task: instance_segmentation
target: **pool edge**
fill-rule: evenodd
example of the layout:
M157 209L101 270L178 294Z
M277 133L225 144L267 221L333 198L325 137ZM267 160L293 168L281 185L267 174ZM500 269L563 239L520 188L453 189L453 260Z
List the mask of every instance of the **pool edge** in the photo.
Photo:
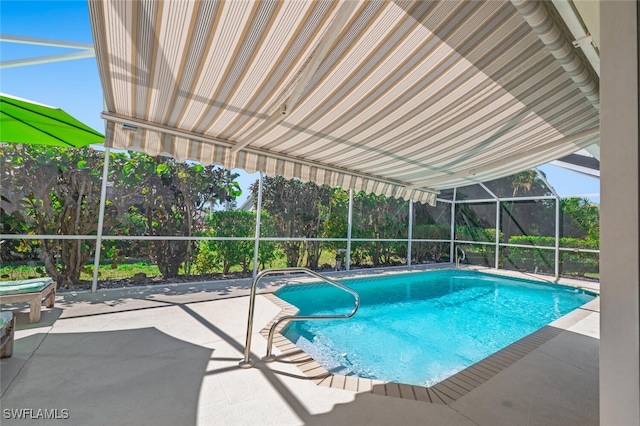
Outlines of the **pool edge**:
M524 337L440 382L430 387L412 385L334 374L328 371L294 343L280 333L288 324L281 324L275 332L273 344L282 354L275 360L282 362L283 357L299 369L307 379L313 381L316 385L362 393L369 393L436 404L449 405L486 382L527 355L594 312L589 306L595 301L590 301L540 329ZM259 332L266 339L272 324L284 315L294 315L298 312L297 308L272 293L260 294L282 310Z

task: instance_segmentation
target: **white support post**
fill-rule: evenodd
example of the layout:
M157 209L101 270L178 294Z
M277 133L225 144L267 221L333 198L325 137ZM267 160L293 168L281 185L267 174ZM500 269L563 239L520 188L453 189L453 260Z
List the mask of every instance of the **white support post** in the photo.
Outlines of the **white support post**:
M104 213L107 193L106 195L108 178L110 154L110 148L106 146L104 153L104 161L102 178L101 195L99 210L97 235L96 242L94 262L93 272L92 289L93 293L97 292L97 284L101 252L101 246L103 231Z
M559 242L560 238L560 211L561 199L556 197L555 220L555 277L556 283L559 279L560 275L560 246Z
M599 6L600 22L601 72L600 86L601 100L600 120L602 129L600 136L601 159L600 264L600 311L599 370L600 424L608 426L640 425L640 218L639 214L640 194L640 104L639 100L640 62L638 36L640 32L640 5L634 1L600 1Z
M453 188L453 197L451 205L451 221L450 244L450 262L453 263L454 261L454 255L455 255L454 251L455 247L454 248L455 232L455 208L456 202L457 188Z
M534 168L535 171L540 179L541 179L551 192L555 198L556 205L555 212L555 277L556 283L559 279L560 269L559 270L560 254L559 246L560 230L560 208L561 198L552 185L548 181L542 172L538 168Z
M347 245L345 261L345 268L348 272L350 269L351 245L352 229L352 222L353 200L353 191L351 188L349 191L349 197L348 220L348 224Z
M409 211L408 216L409 214L408 231L408 235L407 262L407 266L411 266L412 246L412 239L413 217L413 201L409 199Z
M254 248L254 256L253 277L256 277L258 272L259 254L260 227L261 225L261 208L262 204L263 182L263 175L261 171L259 175L258 193L256 215L255 241Z
M483 183L478 183L496 202L496 208L495 245L495 260L494 269L499 269L499 259L500 237L500 223L501 219L500 215L501 205L501 199Z
M495 264L494 269L499 269L499 263L500 241L501 207L501 202L498 198L496 201L496 229L495 238L496 242L495 243Z

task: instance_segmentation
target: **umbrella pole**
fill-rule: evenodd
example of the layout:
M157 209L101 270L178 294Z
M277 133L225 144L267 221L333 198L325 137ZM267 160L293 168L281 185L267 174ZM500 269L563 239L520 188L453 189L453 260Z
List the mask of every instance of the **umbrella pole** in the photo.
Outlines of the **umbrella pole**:
M93 272L92 291L93 293L97 292L97 287L98 271L100 263L101 246L106 198L106 194L108 178L110 151L110 147L105 147L104 156L104 164L102 178L101 196L100 201L98 224Z

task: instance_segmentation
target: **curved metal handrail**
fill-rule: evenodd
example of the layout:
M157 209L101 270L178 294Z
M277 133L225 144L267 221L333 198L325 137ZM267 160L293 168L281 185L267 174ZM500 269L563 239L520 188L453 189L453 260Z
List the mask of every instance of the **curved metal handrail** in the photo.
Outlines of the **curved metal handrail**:
M320 279L345 291L353 295L355 299L355 305L353 310L347 315L329 315L307 316L299 316L287 315L280 318L271 326L268 338L267 353L263 359L266 363L275 360L275 357L271 354L271 350L276 327L282 322L286 320L294 321L307 320L347 319L352 317L357 312L360 302L359 294L335 280L329 278L307 268L299 267L292 268L278 268L263 270L254 278L251 288L248 320L244 359L238 364L243 368L249 368L253 366L253 362L250 359L250 351L255 303L256 288L259 280L265 276L284 273L297 272L305 273Z

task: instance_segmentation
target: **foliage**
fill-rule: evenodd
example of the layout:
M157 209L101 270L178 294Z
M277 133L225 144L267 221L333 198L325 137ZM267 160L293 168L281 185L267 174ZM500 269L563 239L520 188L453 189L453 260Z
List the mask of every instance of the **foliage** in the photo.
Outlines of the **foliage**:
M4 262L17 260L28 261L39 259L40 245L39 240L27 239L8 239L0 242L0 261ZM0 214L1 232L7 234L34 234L33 228L27 223L21 214L7 214L7 211L14 211L14 208L10 205L9 200L2 196Z
M217 211L207 217L207 225L211 228L205 232L205 236L218 237L238 237L253 238L249 240L208 240L200 241L196 265L201 272L211 272L222 266L222 274L228 274L231 268L237 265L241 266L243 272L248 272L250 264L254 257L255 213L247 211L231 211ZM274 261L278 254L276 243L271 241L261 241L259 246L258 259L262 267ZM270 232L273 227L273 219L265 212L261 213L261 229Z
M41 146L9 145L0 148L1 174L0 178L3 196L3 211L16 217L12 223L20 228L9 232L24 232L26 223L32 233L55 235L84 235L96 232L100 193L101 154L89 148L79 149L57 149ZM94 242L81 240L45 240L40 241L39 251L47 273L61 285L71 285L79 280L80 274L94 247Z
M466 203L462 204L457 204L455 210L456 216L455 223L457 227L476 228L490 228L495 220L495 204L493 203L471 204ZM456 239L464 239L459 237L456 235Z
M531 245L543 247L555 247L555 237L533 236L515 236L510 238L509 243L512 244L516 244ZM599 240L561 237L559 240L560 247L568 247L582 249L599 249Z
M496 228L486 228L463 226L455 226L455 232L456 240L471 241L494 243L496 238ZM499 237L499 241L502 241L503 235L500 231Z
M518 269L548 273L555 273L554 265L555 259L554 250L518 247L508 247L505 251L506 261ZM575 274L582 276L588 273L598 272L599 257L597 253L573 251L569 252L561 251L560 273ZM555 237L525 236L515 236L508 240L510 244L530 245L540 247L555 247ZM599 241L595 240L571 238L559 238L560 247L569 247L579 249L599 249Z
M396 239L407 238L408 220L408 202L406 201L363 192L358 192L354 197L353 208L354 225L352 231L352 238L373 239ZM407 244L403 242L395 243L387 243L380 241L358 242L352 244L352 253L351 257L354 264L362 264L369 260L373 266L388 265L396 263L398 258L405 257Z
M456 239L466 241L486 242L488 244L462 244L466 254L466 262L486 266L491 266L495 265L495 250L496 228L483 228L463 226L456 226L455 231ZM499 232L499 241L502 241L503 233Z
M538 192L546 193L547 195L551 195L549 190L541 179L534 170L526 170L510 176L511 180L511 186L513 190L512 197L522 194L528 194ZM536 187L540 191L535 191Z
M98 275L103 279L116 279L129 278L139 273L144 274L149 277L153 277L159 275L159 271L156 265L153 265L149 262L124 260L117 269L112 268L110 263L101 264L98 271ZM46 275L41 262L34 261L25 263L10 263L0 267L0 277L4 280L18 280L42 277ZM92 279L93 271L84 269L80 277L81 280L88 280Z
M412 261L416 263L429 262L441 262L449 259L451 230L449 225L423 224L423 225L413 225L413 239L433 239L446 240L446 242L414 242L412 245Z
M112 201L119 209L125 231L138 230L143 227L144 234L154 236L193 236L202 214L202 210L206 204L212 205L219 201L233 200L238 193L238 185L234 181L238 175L221 168L196 164L180 163L173 159L162 157L154 158L142 153L130 152L128 158L118 158L122 161L110 176L117 184L114 189ZM165 278L177 277L181 265L186 262L185 269L187 277L190 272L190 264L193 245L192 241L176 240L152 240L149 244L149 254L156 264Z
M549 196L554 195L534 170L525 170L525 171L484 183L491 191L500 198L505 198L521 196Z
M319 238L323 236L326 221L331 214L331 208L330 199L333 191L327 185L319 186L311 182L304 183L298 180L287 180L279 176L274 177L266 177L263 182L263 202L262 207L273 219L275 234L281 237L290 237ZM287 267L300 266L302 260L306 257L306 268L317 269L322 250L322 244L317 241L283 241L282 245L287 261ZM257 200L258 184L252 187L254 196Z
M464 262L470 264L491 267L495 266L495 244L459 244L465 252L465 257Z
M563 236L578 238L586 238L590 240L599 240L599 206L592 204L587 198L570 198L568 199L563 199L560 206L561 212L561 228Z
M260 240L258 252L258 261L260 269L265 269L267 266L272 268L272 263L283 256L283 252L280 248L278 243L274 241L270 241ZM275 231L275 223L274 218L265 211L261 211L261 221L260 225L261 231L261 235L272 235ZM255 215L252 215L253 219L255 223Z
M244 272L248 271L249 264L253 257L254 240L248 240L206 240L199 242L199 248L196 265L201 272L210 272L214 270L221 264L223 274L228 274L232 265L241 265ZM252 237L255 233L255 219L251 216L255 216L252 212L240 211L217 211L207 217L207 224L211 229L204 234L213 237Z
M526 235L530 235L551 236L555 235L555 200L536 200L532 201L514 201L501 203L501 215L502 228L506 241L513 236Z
M501 203L501 229L507 241L512 235L555 235L555 200L544 200L522 201L510 200ZM552 192L534 170L527 170L495 181L499 183L497 195L501 197L537 196L553 196Z
M90 235L97 230L104 154L89 148L79 149L54 148L31 145L8 145L0 148L3 232L60 235ZM196 233L205 204L211 206L217 202L231 201L240 194L235 175L219 167L181 163L165 158L152 158L144 153L111 153L110 183L105 212L104 233L119 235L151 235L190 236ZM10 253L23 252L28 256L37 249L47 271L61 286L70 286L78 281L83 268L94 250L95 242L79 240L44 240L34 242L14 241L4 249ZM132 245L120 242L104 241L106 255L116 261L119 256L132 254L147 255L155 260L164 277L175 277L184 260L187 274L192 243L185 241L156 241L139 243Z
M177 162L171 159L132 153L112 153L104 229L105 234L124 236L178 236L247 237L246 241L203 241L196 243L184 240L103 241L103 256L111 260L110 268L118 268L121 258L153 259L164 278L174 277L181 271L190 275L192 258L200 272L242 270L247 272L253 260L255 212L213 211L216 205L232 206L239 193L237 175L219 167ZM2 232L12 234L90 235L96 234L103 153L88 149L57 149L33 146L10 145L0 148L2 195L1 205ZM347 238L349 195L347 190L273 177L264 180L261 232L262 237L294 237L301 241L260 241L259 260L262 269L284 257L287 266L305 266L316 269L346 246L345 241L321 242L311 240L319 238ZM409 213L409 201L360 192L354 193L351 264L355 266L400 264L406 261ZM47 273L63 285L77 282L94 249L94 242L78 240L7 240L0 248L3 261L33 261L40 256ZM516 243L555 246L555 200L501 202L500 240ZM414 203L413 240L443 240L439 242L413 242L412 262L440 262L450 260L450 206L446 204L433 207ZM456 239L489 243L465 245L470 261L492 265L495 259L495 203L463 203L456 206L455 229ZM562 230L561 247L597 248L599 208L585 199L562 200ZM500 260L526 270L553 271L553 252L546 250L504 248ZM503 197L549 193L536 173L527 172L493 182L495 193ZM585 274L597 270L598 254L563 252L561 268L568 273ZM257 197L257 184L251 189Z
M334 188L330 200L330 210L328 218L324 225L324 235L328 238L342 239L347 238L348 230L348 216L349 192L340 188ZM346 242L332 242L325 242L325 247L335 253L340 249L346 249Z

